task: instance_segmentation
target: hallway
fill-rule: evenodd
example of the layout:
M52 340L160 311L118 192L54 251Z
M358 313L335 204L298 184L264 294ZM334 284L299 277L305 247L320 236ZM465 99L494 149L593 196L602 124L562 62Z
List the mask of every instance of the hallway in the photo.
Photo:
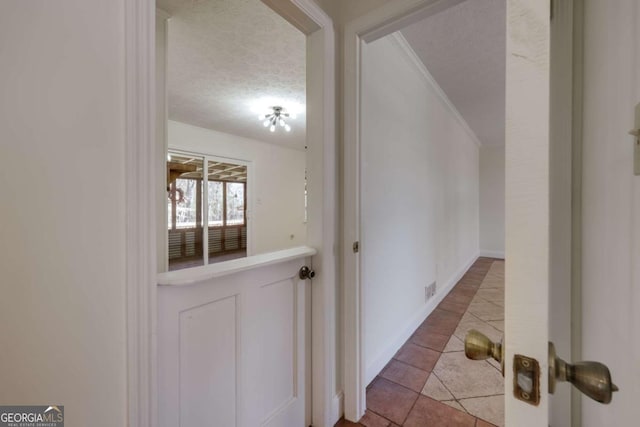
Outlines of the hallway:
M358 424L342 420L335 427L359 426L376 427L411 426L418 427L436 426L441 427L481 427L500 426L504 424L503 380L498 364L492 361L472 361L465 358L463 340L468 329L475 329L483 333L493 340L501 340L504 328L504 260L480 257L451 291L415 332L367 388L367 411Z

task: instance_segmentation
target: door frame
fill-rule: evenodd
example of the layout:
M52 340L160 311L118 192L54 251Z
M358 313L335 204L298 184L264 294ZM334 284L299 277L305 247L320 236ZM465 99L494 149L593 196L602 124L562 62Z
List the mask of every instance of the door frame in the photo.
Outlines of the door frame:
M388 3L346 24L344 33L343 82L343 156L342 173L344 190L342 202L343 238L342 268L344 328L344 376L345 418L355 422L363 416L366 408L366 396L364 346L364 288L360 282L361 268L358 252L351 249L353 244L360 240L360 133L361 45L385 36L406 26L460 3L460 0L402 0ZM580 281L575 272L579 269L580 247L580 203L579 199L581 166L580 148L581 144L580 122L581 88L581 5L573 6L580 0L570 0L554 7L563 7L562 21L570 16L573 20L572 31L562 37L569 37L570 43L562 45L560 49L572 48L572 60L558 64L558 73L569 73L573 92L569 99L568 110L574 121L563 128L564 132L569 134L572 141L571 155L573 159L570 173L572 181L571 215L572 227L571 246L572 270L570 286L572 321L580 323ZM580 337L573 337L571 346L573 355L579 352ZM572 408L574 421L579 410L574 396Z
M551 2L550 101L550 210L551 214L550 231L550 250L549 305L550 321L549 340L553 342L559 355L567 360L582 360L581 250L582 222L582 164L583 22L583 0L563 0ZM549 400L551 425L582 426L581 417L582 394L574 387L557 387L554 397ZM572 411L565 412L569 405Z
M364 311L365 291L361 283L361 266L359 252L354 248L355 242L360 242L360 202L360 135L361 69L361 44L373 41L460 3L465 0L399 0L392 2L388 2L376 9L347 23L344 30L343 61L343 152L342 172L343 182L342 217L343 242L342 267L344 332L343 342L344 350L344 414L346 419L356 422L364 415L366 407L366 362L364 356L365 315Z
M132 427L151 427L157 424L157 348L156 331L157 301L156 278L158 261L157 252L157 223L158 190L157 163L161 157L155 140L156 124L155 50L156 0L130 0L125 3L125 144L126 222L127 376L128 425ZM307 62L313 61L314 68L307 66L307 112L313 113L307 115L308 164L318 165L309 169L307 244L319 251L312 261L317 273L312 289L312 325L311 338L312 368L311 403L313 425L323 426L335 423L340 411L340 395L337 391L336 364L336 317L335 297L337 277L336 260L333 250L337 239L335 125L335 38L332 19L312 0L262 0L270 7L307 36Z

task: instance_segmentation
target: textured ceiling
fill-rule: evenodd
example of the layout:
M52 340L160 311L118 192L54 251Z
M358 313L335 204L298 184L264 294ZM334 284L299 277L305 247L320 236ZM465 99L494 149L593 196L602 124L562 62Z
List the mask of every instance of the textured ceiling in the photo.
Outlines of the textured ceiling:
M483 145L492 146L504 145L505 123L505 21L505 0L468 0L402 29L402 34L469 125Z
M305 147L305 36L259 0L157 0L157 6L170 14L168 41L168 89L169 119L267 142L301 148ZM292 130L288 133L279 127L273 134L258 119L258 113L267 113L266 106L280 105L289 110L298 110L296 119L289 120Z

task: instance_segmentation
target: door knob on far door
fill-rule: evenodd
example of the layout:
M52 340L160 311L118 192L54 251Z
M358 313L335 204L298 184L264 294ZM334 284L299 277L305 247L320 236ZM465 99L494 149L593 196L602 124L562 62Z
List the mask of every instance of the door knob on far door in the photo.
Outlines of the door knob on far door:
M476 330L472 329L467 332L465 339L465 354L467 358L474 360L485 360L489 358L492 358L500 363L503 376L504 376L504 348L501 342L492 342L487 336Z
M316 276L314 275L316 274L314 270L306 266L302 266L304 267L301 267L298 274L300 279L303 280L308 279L312 279Z
M601 403L607 404L611 402L612 398L612 393L618 391L618 387L612 382L609 369L603 364L599 362L587 361L570 364L556 356L554 343L549 342L549 391L552 395L555 390L556 381L568 381L584 394Z

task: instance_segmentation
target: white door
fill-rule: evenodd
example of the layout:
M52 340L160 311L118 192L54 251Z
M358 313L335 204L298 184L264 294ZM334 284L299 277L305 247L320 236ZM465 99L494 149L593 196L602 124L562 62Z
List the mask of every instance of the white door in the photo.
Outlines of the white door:
M309 280L300 280L298 270L315 251L311 249L298 248L255 257L266 262L234 274L193 280L185 270L161 274L158 295L158 389L159 425L169 427L230 427L282 427L310 425L310 407L307 403L307 388L310 383L310 309ZM273 263L279 256L284 261Z
M620 388L608 406L586 397L577 400L582 407L570 423L584 426L635 425L640 414L635 398L640 389L639 347L636 341L640 318L635 308L639 306L640 216L640 183L633 173L633 140L626 131L640 127L634 124L634 106L640 99L638 75L640 58L635 24L640 6L633 0L606 2L594 1L574 2L584 8L584 67L582 128L582 156L572 159L580 162L582 188L577 195L578 204L573 207L581 212L581 270L582 294L571 301L580 311L582 334L579 328L564 333L564 340L575 340L577 331L582 341L579 358L602 362L610 368L613 380ZM506 245L505 420L506 426L565 426L571 412L569 401L549 414L555 398L548 395L548 340L571 319L558 315L557 288L549 288L558 260L554 255L558 244L556 224L559 219L553 205L556 185L564 185L558 179L557 146L550 144L550 129L554 145L558 130L549 118L550 40L549 2L533 0L507 0ZM529 388L524 364L514 362L514 355L524 355L539 362L539 374L531 379L539 379L539 403L524 403L522 390L515 391L514 368L521 372L520 387ZM569 362L576 362L571 355L557 354ZM554 92L551 98L555 108L560 101ZM556 389L571 388L569 384L557 383ZM568 288L569 284L555 282L552 286ZM572 2L556 2L568 7Z
M548 410L547 379L543 373L547 372L549 269L549 112L550 16L549 3L536 0L507 0L506 88L506 141L505 145L506 195L505 235L506 239L505 290L505 426L548 426ZM539 401L534 405L521 402L514 397L513 387L514 381L513 360L516 353L539 361L539 370L534 379L539 379Z

